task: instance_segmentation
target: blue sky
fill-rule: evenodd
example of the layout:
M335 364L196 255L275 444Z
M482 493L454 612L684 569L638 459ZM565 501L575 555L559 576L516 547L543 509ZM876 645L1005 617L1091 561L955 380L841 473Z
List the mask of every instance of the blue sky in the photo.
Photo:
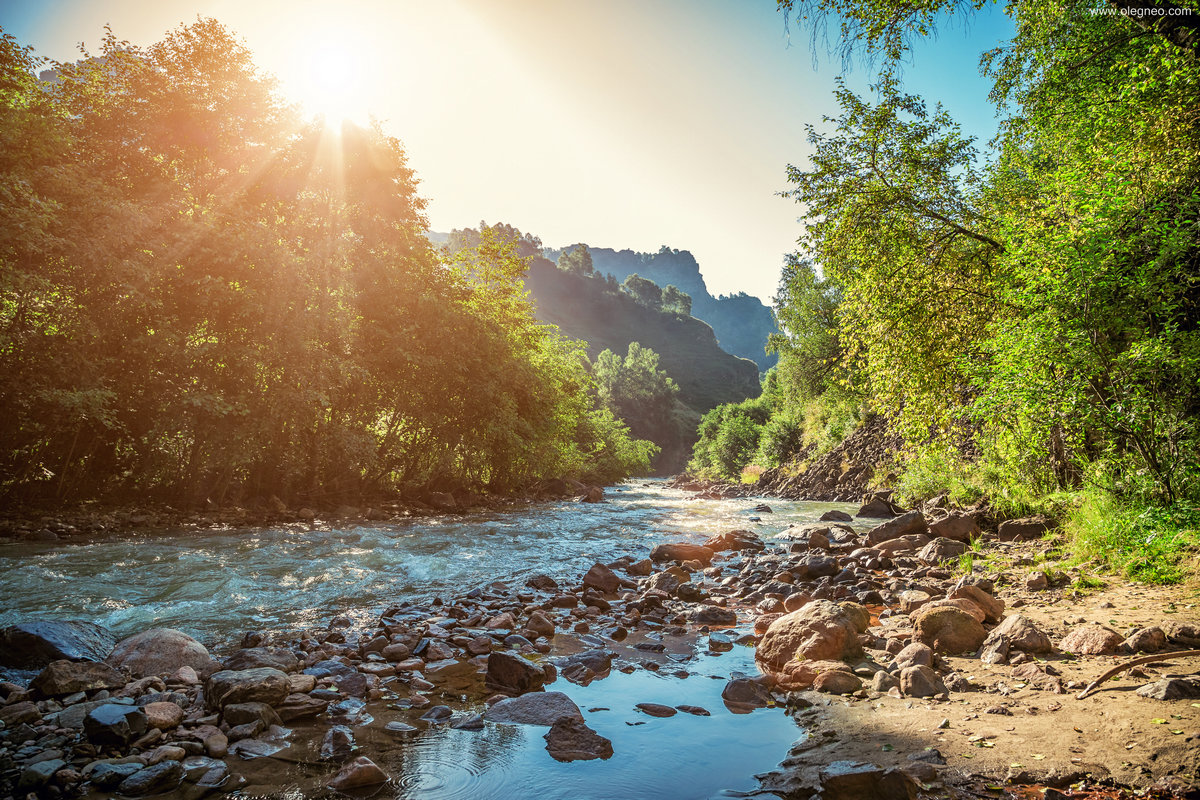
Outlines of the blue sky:
M290 0L6 0L0 6L0 26L42 55L59 60L75 59L77 42L96 46L107 22L119 38L146 45L199 15L215 17L244 39L262 68L280 77L282 90L313 108L334 101L375 114L404 144L421 181L433 229L473 226L480 220L509 222L557 247L582 240L598 246L655 251L661 244L694 252L713 293L747 292L770 300L784 259L799 233L796 205L775 195L786 188L785 165L806 162L805 125L835 112L831 93L842 64L819 53L815 69L809 34L793 25L789 36L772 0L360 0L353 2ZM978 65L978 54L1011 36L1011 25L996 5L985 8L966 30L950 27L918 45L904 72L906 89L947 106L968 132L988 140L996 125ZM846 76L851 88L864 89L871 71L858 65Z

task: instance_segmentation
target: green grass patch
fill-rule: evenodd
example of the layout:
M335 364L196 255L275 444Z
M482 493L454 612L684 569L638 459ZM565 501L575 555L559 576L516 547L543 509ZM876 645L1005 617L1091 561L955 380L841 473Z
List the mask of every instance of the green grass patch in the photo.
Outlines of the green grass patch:
M1148 584L1176 584L1195 577L1200 566L1200 509L1183 506L1133 508L1123 506L1109 494L1086 493L1071 512L1064 527L1075 563L1091 562L1105 569Z

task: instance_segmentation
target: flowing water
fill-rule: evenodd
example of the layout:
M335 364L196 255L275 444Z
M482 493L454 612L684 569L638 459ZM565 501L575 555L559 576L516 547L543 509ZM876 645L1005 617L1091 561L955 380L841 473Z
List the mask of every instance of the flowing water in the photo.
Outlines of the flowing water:
M36 619L92 620L121 636L156 626L177 628L195 636L219 654L232 648L245 630L286 631L325 625L339 614L367 624L391 603L460 593L495 580L518 583L533 572L573 580L593 563L631 554L641 559L659 541L698 541L724 529L747 528L765 538L846 505L770 500L774 513L755 513L753 500L694 500L658 481L640 481L609 488L605 504L549 503L514 512L491 512L416 519L402 523L213 531L180 530L78 543L9 543L0 545L0 624ZM559 764L544 751L543 728L491 724L476 732L433 726L401 741L382 732L383 717L356 732L360 745L396 778L387 791L398 798L633 798L702 798L754 787L753 774L775 767L802 732L779 708L736 715L724 707L719 694L733 672L755 674L752 647L718 655L706 652L702 639L693 652L678 656L679 670L617 672L584 688L559 679L552 688L568 693L586 712L587 724L613 741L615 756L609 760ZM302 798L319 787L328 770L279 760L279 767L248 766L252 789ZM648 717L632 708L638 702L703 705L713 716Z

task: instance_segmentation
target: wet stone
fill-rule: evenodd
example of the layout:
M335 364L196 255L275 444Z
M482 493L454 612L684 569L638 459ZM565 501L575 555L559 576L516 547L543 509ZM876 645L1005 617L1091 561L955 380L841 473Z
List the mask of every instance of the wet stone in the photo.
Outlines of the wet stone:
M652 703L639 703L635 705L636 709L648 715L656 717L670 717L675 715L678 711L674 707Z
M556 721L544 737L547 743L546 749L552 757L559 761L566 762L578 760L607 759L612 757L613 750L611 741L595 732L581 720L570 718L563 718Z
M140 710L130 705L121 705L108 703L94 708L85 717L83 723L84 733L89 741L100 746L123 747L146 732L148 724L147 716Z
M355 745L354 735L351 729L343 725L335 725L325 732L319 752L321 760L332 760L343 761L352 755Z
M182 782L184 775L184 767L177 761L165 761L158 764L141 769L123 780L117 787L117 791L121 794L135 797L162 793L174 789Z

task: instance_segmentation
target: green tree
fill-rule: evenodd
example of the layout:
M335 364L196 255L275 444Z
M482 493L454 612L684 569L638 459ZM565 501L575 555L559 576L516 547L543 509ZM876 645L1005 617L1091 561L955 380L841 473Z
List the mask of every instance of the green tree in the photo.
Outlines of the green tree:
M652 309L663 309L663 296L662 289L654 282L635 273L631 273L621 285L623 291L630 295L638 303Z
M586 244L579 243L564 249L557 261L558 268L566 272L587 277L595 274L590 250Z
M692 307L692 297L672 284L669 284L662 289L661 298L661 306L663 311L684 316L690 316Z

